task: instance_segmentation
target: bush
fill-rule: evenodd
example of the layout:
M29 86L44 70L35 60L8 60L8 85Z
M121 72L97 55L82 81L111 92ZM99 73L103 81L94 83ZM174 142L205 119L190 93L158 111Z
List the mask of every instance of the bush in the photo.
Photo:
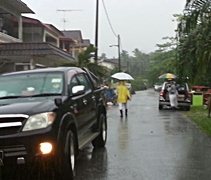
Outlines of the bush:
M133 81L131 81L131 83L133 91L136 91L143 90L143 86L144 82L142 78L140 77L136 77L136 79L135 77Z

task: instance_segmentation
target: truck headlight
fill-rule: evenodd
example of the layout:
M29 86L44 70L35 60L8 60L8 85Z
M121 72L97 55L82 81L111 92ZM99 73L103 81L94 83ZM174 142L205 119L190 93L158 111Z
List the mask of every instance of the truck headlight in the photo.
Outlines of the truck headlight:
M47 113L43 113L30 116L27 120L26 124L24 126L22 131L27 131L34 130L38 129L45 128L52 124L55 119L55 113L51 112L45 112Z

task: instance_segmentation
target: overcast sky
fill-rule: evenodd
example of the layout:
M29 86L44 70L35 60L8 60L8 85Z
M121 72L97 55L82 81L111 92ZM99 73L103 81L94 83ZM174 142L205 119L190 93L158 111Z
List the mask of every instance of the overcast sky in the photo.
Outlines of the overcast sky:
M104 0L106 8L114 33L111 28L107 19L103 4L103 0L99 0L99 41L98 39L99 55L105 53L108 58L117 57L118 55L118 47L109 47L109 45L116 45L118 41L114 34L119 34L121 38L121 49L128 51L131 56L133 51L136 47L143 52L148 53L156 50L156 44L161 44L166 42L162 38L167 36L174 37L177 24L173 20L173 14L182 13L186 0ZM23 15L37 19L44 23L48 23L53 25L60 30L81 30L83 39L90 39L91 43L95 45L96 0L25 0L21 0L36 13L33 15ZM64 13L57 10L80 10L78 11L73 11ZM68 22L63 23L63 18Z

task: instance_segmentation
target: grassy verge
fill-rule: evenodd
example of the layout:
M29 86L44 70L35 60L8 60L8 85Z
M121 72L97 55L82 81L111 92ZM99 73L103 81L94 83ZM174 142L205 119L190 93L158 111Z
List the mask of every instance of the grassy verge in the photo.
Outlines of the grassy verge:
M211 135L211 117L208 117L208 109L204 109L203 106L192 106L190 110L191 111L183 111L183 114L187 116L191 121L195 122L200 129L206 133Z

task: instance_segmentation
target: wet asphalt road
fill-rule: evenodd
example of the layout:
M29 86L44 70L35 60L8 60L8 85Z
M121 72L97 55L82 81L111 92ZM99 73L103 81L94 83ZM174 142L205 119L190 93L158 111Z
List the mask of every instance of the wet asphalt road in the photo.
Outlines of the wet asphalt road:
M76 164L77 174L75 180L211 180L211 138L202 132L187 118L179 111L174 111L169 109L158 111L158 93L152 89L136 92L136 94L132 96L132 100L128 104L129 114L127 120L124 116L121 120L119 116L119 111L117 106L110 106L108 109L108 136L106 148L102 149L95 149L90 145L84 148L77 160L77 166Z

